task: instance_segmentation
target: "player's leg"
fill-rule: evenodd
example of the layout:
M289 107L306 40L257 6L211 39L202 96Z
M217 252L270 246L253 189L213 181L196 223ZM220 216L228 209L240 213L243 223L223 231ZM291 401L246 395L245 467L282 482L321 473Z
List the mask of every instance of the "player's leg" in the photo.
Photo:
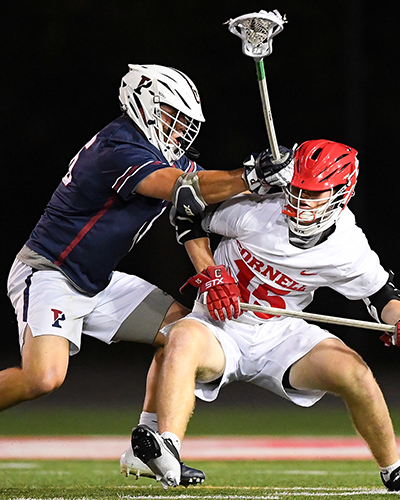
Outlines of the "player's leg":
M172 327L168 334L158 391L158 413L160 433L167 431L172 432L182 441L190 417L194 407L194 397L195 381L208 382L215 380L223 373L225 365L225 356L220 344L213 334L204 324L192 319L184 319Z
M139 426L145 426L158 434L158 422L156 400L156 396L159 379L164 356L164 350L161 346L156 352L148 372L146 384L146 390L144 403L139 422ZM155 477L153 471L139 458L134 455L131 446L123 454L120 460L121 472L125 475L133 474L137 476ZM180 484L186 487L190 485L195 485L203 483L205 479L205 474L200 470L188 466L181 462L181 480ZM163 338L165 340L164 335L160 334ZM169 321L166 319L165 324Z
M113 342L122 340L152 344L156 346L163 346L165 342L165 336L158 331L166 325L176 321L188 314L189 310L174 300L171 296L154 286L137 277L121 273L115 273L107 291L101 299L98 306L87 323L85 332L95 336L107 342L110 331L117 330L111 340ZM156 402L156 395L160 369L163 358L163 349L159 348L154 357L149 370L146 383L146 392L143 409L140 416L139 425L145 425L153 431L158 433L158 424ZM120 457L120 468L122 473L127 476L131 474L138 476L155 477L153 471L141 460L133 454L132 447L128 447ZM202 471L188 467L181 462L181 483L185 486L202 483L206 477ZM112 325L108 320L111 316L116 320ZM109 314L109 307L111 303L112 315Z
M62 274L56 271L36 271L16 259L10 271L8 282L8 294L16 313L21 351L21 366L7 369L0 372L0 409L5 409L23 401L37 398L51 392L63 383L68 367L70 350L79 351L83 311L91 307L92 300L73 290L70 284Z
M99 304L86 322L84 333L93 336L108 343L112 342L127 341L151 344L155 346L163 346L165 342L165 336L159 331L162 327L180 319L189 313L188 309L174 300L171 296L149 283L135 276L116 272L113 276L110 284L105 292L101 293ZM156 353L148 372L143 412L152 413L156 420L156 395L159 373L163 358L161 350Z
M382 393L370 369L358 354L337 339L326 339L319 343L307 354L293 365L290 371L289 382L295 389L306 389L323 390L340 396L346 404L356 429L369 446L376 461L380 467L385 467L393 464L399 459L392 422Z
M164 349L159 347L154 356L147 375L146 382L146 390L143 408L143 412L151 415L149 418L154 420L154 428L146 418L145 423L158 432L156 398L159 377L164 357ZM160 327L160 329L167 325L175 322L187 315L191 311L176 301L174 301L169 308ZM154 341L154 346L164 346L166 339L165 335L159 331L158 331Z
M162 366L164 358L164 347L159 347L156 351L153 358L149 369L147 374L146 381L146 389L144 401L143 406L143 412L154 415L153 419L154 423L154 430L158 431L157 410L157 402L156 398L158 385ZM144 423L152 428L151 422L144 421Z
M225 365L225 356L220 344L216 338L207 327L203 324L191 319L184 319L171 327L168 333L162 366L158 383L157 400L157 409L160 436L147 427L139 426L132 432L132 446L135 454L141 458L154 472L161 480L163 484L175 486L180 483L179 452L181 442L194 407L194 392L196 379L205 382L213 381L223 373Z
M0 411L24 401L31 400L47 394L58 388L63 382L66 375L69 359L69 342L65 338L49 335L33 337L29 326L27 325L25 331L25 336L24 343L21 354L22 358L21 366L9 368L0 372Z
M158 385L158 382L164 358L164 349L160 347L155 354L148 372L146 382L146 392L143 407L143 411L149 413L157 414L156 397ZM176 301L174 301L168 310L160 327L160 330L167 325L175 322L187 315L191 311ZM154 346L164 346L166 339L165 335L159 330L154 341Z

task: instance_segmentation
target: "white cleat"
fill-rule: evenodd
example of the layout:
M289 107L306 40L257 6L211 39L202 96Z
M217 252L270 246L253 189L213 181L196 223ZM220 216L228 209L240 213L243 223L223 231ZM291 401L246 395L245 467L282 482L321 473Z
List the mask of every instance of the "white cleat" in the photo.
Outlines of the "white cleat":
M153 472L157 480L160 480L164 488L170 486L175 487L180 484L181 476L181 464L179 454L177 450L170 439L164 439L159 434L154 432L145 425L140 425L133 430L131 442L134 455L145 463Z
M131 474L136 476L136 480L140 477L146 477L156 479L156 476L152 470L143 462L137 457L133 455L132 447L129 447L122 455L120 459L120 469L121 473L127 477Z

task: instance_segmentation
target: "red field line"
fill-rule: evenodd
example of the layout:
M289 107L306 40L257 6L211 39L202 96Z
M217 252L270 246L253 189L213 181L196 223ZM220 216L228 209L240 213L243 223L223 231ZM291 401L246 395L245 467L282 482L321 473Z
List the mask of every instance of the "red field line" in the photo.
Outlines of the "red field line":
M295 459L308 460L369 460L373 457L367 447L361 439L354 437L289 437L285 438L277 437L187 437L184 441L181 452L182 460L291 460ZM117 460L125 449L129 446L129 437L109 436L76 436L72 437L0 437L0 460L21 459L104 459Z

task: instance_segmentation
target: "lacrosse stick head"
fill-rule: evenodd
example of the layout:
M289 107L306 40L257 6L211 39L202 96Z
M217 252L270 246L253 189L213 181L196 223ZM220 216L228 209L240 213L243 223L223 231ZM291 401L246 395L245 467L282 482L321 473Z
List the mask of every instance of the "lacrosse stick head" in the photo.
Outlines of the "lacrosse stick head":
M285 16L282 17L280 13L276 10L269 12L262 10L257 13L252 13L240 16L227 22L229 31L242 39L242 50L244 54L256 60L260 60L272 53L272 38L282 31L285 23L287 22Z

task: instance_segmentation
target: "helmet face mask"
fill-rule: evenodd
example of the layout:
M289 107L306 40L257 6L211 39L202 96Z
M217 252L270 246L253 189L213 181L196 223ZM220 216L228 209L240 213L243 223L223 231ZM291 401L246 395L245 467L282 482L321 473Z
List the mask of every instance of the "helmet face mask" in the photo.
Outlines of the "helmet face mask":
M200 125L204 120L198 92L192 81L186 75L172 68L155 65L129 65L130 71L122 78L119 97L122 109L131 119L143 133L148 140L161 152L168 162L172 163L182 157L198 135L200 129Z
M343 201L344 187L341 187L337 190L332 189L324 192L322 197L317 195L313 197L312 192L295 188L289 185L285 190L286 205L283 213L288 216L288 223L292 231L300 236L312 236L323 231L335 223L339 216L343 208Z
M353 195L358 173L357 151L342 144L324 140L317 140L304 142L295 153L295 171L291 184L284 188L286 205L282 211L287 217L290 234L298 238L317 240L316 235L320 235L334 225L345 207Z
M158 140L159 148L168 161L174 161L180 158L190 146L198 135L200 128L200 122L187 116L183 113L168 105L160 104L160 108L154 108L154 115L156 122L154 126L157 130L158 134Z

